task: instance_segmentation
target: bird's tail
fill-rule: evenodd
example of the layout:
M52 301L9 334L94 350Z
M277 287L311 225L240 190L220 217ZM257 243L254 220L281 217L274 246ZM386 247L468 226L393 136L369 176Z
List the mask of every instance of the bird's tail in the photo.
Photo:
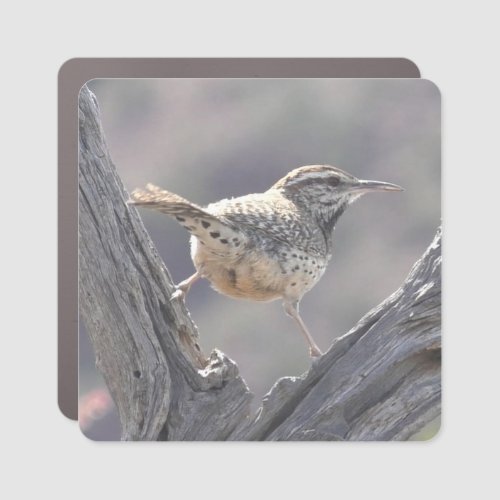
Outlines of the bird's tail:
M134 190L128 203L135 206L149 208L164 213L173 217L186 229L192 234L199 238L208 249L220 255L224 255L230 252L233 247L238 247L242 242L242 238L224 217L216 217L197 205L175 194L148 183L145 189L138 189Z
M192 203L178 195L162 189L152 184L148 183L145 189L135 189L131 195L131 199L127 203L140 207L150 208L174 217L181 223L185 222L185 218L211 218L213 217L196 204Z

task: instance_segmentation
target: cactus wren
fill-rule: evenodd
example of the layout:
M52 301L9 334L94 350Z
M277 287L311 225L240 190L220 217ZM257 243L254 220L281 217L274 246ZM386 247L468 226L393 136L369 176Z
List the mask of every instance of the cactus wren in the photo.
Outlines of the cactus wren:
M350 203L369 191L401 191L402 187L384 182L361 180L335 167L326 165L312 165L294 169L265 192L219 201L203 208L177 195L148 184L146 190L138 189L132 193L131 204L156 210L172 216L191 233L191 256L197 272L178 285L173 297L183 299L193 283L200 278L207 278L215 290L230 297L261 301L282 299L286 313L294 319L308 342L311 356L320 356L321 353L300 316L298 306L302 296L314 286L323 274L332 254L332 232L338 219Z

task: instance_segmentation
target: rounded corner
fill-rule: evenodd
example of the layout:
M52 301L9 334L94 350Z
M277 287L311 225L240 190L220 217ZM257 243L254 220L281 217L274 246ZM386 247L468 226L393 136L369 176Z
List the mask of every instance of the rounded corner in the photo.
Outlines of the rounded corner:
M82 67L88 60L84 58L70 58L63 62L59 68L58 73L58 78L59 86L62 87L70 81L74 84L72 81L76 75L77 78L84 75L81 75L82 71ZM100 79L97 77L93 77L84 81L80 86L77 93L79 98L82 88L95 80Z
M429 435L424 435L419 441L423 443L427 443L431 444L435 442L437 440L439 440L442 433L442 419L438 417L438 421L432 427L432 430L428 429L430 430Z
M78 98L80 98L82 90L86 87L87 88L88 88L88 84L100 78L94 77L82 83L79 89L78 90Z
M70 59L66 59L60 66L58 71L58 75L59 77L64 76L64 74L67 70L68 72L68 66L72 66L77 58L68 58Z
M63 62L59 68L58 73L58 78L59 80L64 79L67 75L69 73L73 72L76 68L78 66L81 64L82 58L78 58L74 57L68 59Z
M425 79L425 78L420 80L426 85L432 88L435 92L440 101L442 96L441 90L437 84L433 81L429 79Z
M417 64L412 60L406 57L401 57L400 60L405 62L406 63L413 69L412 73L416 73L415 74L414 78L419 78L421 77L421 73L419 68Z
M78 420L77 412L75 412L73 408L71 408L67 405L63 404L60 398L59 398L57 402L57 405L60 412L63 416L69 420L76 421Z
M100 442L100 440L96 439L95 439L89 434L86 431L82 426L80 421L78 421L78 427L80 431L81 437L82 435L84 439L92 443Z

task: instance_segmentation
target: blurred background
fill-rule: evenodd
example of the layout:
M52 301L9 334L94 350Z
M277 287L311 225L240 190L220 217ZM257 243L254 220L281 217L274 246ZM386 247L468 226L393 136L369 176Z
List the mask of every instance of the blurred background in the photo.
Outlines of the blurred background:
M335 338L347 332L363 315L397 289L431 241L440 222L440 93L430 81L411 79L100 79L87 83L100 105L104 130L111 156L128 192L151 182L202 205L221 199L264 191L293 168L313 164L333 164L360 178L392 182L405 187L404 193L374 193L365 195L347 210L336 225L333 258L321 281L301 300L301 314L320 348L326 351ZM310 365L307 345L292 320L285 315L280 302L258 303L236 300L217 294L205 280L192 286L186 303L199 330L201 345L207 355L216 346L239 364L240 372L254 395L254 410L279 377L303 374ZM109 441L120 438L119 422L111 399L94 363L94 353L80 321L80 427L89 438ZM142 219L176 283L195 272L189 253L189 234L172 218L142 209ZM437 430L437 421L415 439L427 439Z

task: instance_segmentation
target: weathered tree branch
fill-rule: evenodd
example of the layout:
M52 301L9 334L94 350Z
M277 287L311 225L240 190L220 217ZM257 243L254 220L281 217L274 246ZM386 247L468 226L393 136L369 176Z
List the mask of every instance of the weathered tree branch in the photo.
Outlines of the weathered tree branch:
M85 86L80 95L80 168L79 203L80 310L95 350L97 367L103 375L118 409L122 426L122 438L128 440L406 440L440 413L440 231L401 287L378 307L370 312L348 333L335 341L328 351L302 377L286 377L277 381L255 416L250 415L251 394L239 374L237 364L215 349L207 360L197 345L198 333L184 305L170 299L174 286L169 274L148 235L135 209L126 205L128 197L117 175L105 144L95 97Z

